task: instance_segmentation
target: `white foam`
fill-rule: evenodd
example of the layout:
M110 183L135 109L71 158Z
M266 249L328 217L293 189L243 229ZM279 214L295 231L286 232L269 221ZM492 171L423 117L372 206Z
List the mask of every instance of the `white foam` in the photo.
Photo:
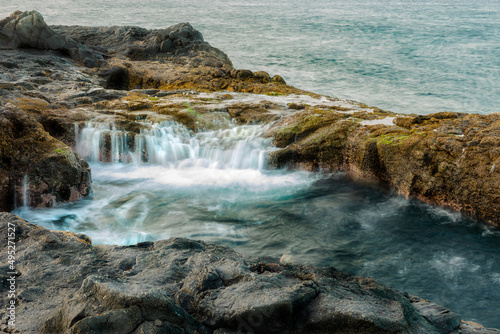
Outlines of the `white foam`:
M113 124L89 122L77 136L76 143L77 152L83 157L91 161L106 161L105 149L110 149L110 160L115 163L120 162L140 164L145 163L182 167L199 166L223 168L254 169L263 169L266 164L266 154L271 148L269 139L261 138L261 134L265 131L266 126L234 126L228 129L200 132L194 134L182 125L172 122L166 122L150 125L150 129L142 129L140 133L134 136L134 149L129 148L127 143L129 134L125 131L116 128ZM106 136L111 137L111 144L109 148L105 147Z
M266 173L255 169L213 168L201 166L181 167L182 168L159 166L146 166L148 165L126 167L122 165L121 168L103 168L97 173L96 178L101 179L114 180L123 180L140 182L141 187L158 187L160 183L163 188L193 188L197 187L208 188L223 188L251 190L253 192L264 192L279 188L287 188L302 185L308 180L313 181L309 174L298 173Z

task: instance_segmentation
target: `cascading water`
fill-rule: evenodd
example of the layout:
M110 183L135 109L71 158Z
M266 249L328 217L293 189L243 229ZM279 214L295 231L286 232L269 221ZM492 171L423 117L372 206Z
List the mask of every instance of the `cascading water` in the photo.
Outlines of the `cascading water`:
M30 203L28 192L28 175L26 174L23 179L22 192L23 207L28 207Z
M326 178L321 175L298 171L266 170L266 154L273 149L269 140L261 137L265 130L263 126L237 126L229 124L227 129L194 133L176 123L144 124L144 129L133 135L111 124L89 123L77 131L76 146L78 153L90 161L93 180L93 198L42 209L20 208L15 211L25 219L51 229L81 232L90 236L94 243L133 244L141 241L165 239L173 236L200 239L232 247L248 255L284 257L300 263L331 266L353 274L373 277L386 284L449 307L469 320L476 320L487 326L499 327L497 311L500 307L500 231L471 221L460 215L351 183L340 177Z
M214 168L254 169L261 170L265 167L266 153L270 148L269 140L260 137L265 128L253 126L242 126L219 130L191 134L189 130L182 125L172 122L164 122L160 124L154 124L148 129L141 129L139 134L134 136L133 147L129 146L128 133L118 129L113 125L102 123L95 124L90 122L82 130L76 141L76 150L83 157L89 161L131 162L136 164L147 163L161 165L167 167L185 168L191 166ZM103 151L110 150L107 154ZM107 147L108 138L110 143Z
M228 210L244 210L245 203L289 196L309 186L317 177L309 173L299 172L266 171L266 154L273 149L269 139L261 137L267 127L251 125L241 127L231 123L226 124L227 128L212 131L192 132L182 125L172 122L153 124L144 123L139 133L131 134L109 123L89 122L83 128L75 127L77 152L91 164L94 196L76 203L63 205L50 210L24 210L24 216L52 229L67 229L87 233L95 243L110 243L129 244L147 240L154 240L177 236L195 236L204 235L206 240L216 241L220 238L235 241L246 237L234 232L233 228L217 224L205 215L222 218Z

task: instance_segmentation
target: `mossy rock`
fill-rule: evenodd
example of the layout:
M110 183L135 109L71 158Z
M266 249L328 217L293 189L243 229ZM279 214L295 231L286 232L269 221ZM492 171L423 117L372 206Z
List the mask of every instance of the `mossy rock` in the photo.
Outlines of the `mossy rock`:
M340 120L348 117L348 115L343 114L331 111L313 109L309 109L293 115L292 119L287 121L283 126L279 126L273 135L275 145L279 147L284 147L294 142L303 138L317 130L325 126L327 126Z

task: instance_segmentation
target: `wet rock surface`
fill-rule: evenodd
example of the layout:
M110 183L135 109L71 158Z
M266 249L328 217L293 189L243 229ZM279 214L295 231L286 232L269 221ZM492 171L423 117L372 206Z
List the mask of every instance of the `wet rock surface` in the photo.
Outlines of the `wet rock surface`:
M355 178L376 180L405 196L417 198L429 203L445 206L496 225L500 225L500 173L498 167L500 160L500 115L459 114L446 112L421 116L403 116L377 110L364 115L332 109L307 108L302 111L284 118L278 122L268 135L273 136L275 144L283 149L272 153L272 159L275 166L292 166L313 170L322 169L347 172Z
M351 276L339 272L332 268L320 268L279 263L277 258L249 258L226 248L188 239L177 238L128 246L92 245L86 235L53 231L31 224L10 213L0 213L1 233L7 234L7 227L14 227L16 232L16 270L18 331L25 333L231 333L243 332L254 333L472 333L479 325L461 322L459 316L437 305L415 298L381 285L371 279ZM8 269L4 266L0 271L2 279L2 302L6 301ZM7 256L6 240L1 238L1 256ZM6 311L1 309L2 326L5 325ZM482 329L482 333L497 333L497 331Z
M271 78L267 75L234 69L227 55L205 42L201 34L188 23L182 23L162 30L148 30L137 27L78 27L48 26L39 12L32 11L14 13L0 22L0 105L10 118L23 119L23 128L8 126L2 130L3 156L1 176L2 188L1 210L9 210L26 202L22 194L22 179L28 174L27 196L31 206L47 206L60 202L77 199L89 193L90 178L87 165L70 151L65 155L68 146L73 150L77 131L89 121L113 122L117 127L135 135L150 122L177 121L194 130L211 127L230 118L226 106L199 107L184 97L183 103L158 101L158 96L175 100L177 96L189 97L200 93L198 89L217 90L224 88L235 90L262 91L274 90L300 91L285 85L281 77ZM34 143L33 149L27 144L19 148L10 144L14 137L21 143ZM265 120L255 116L242 118L242 122L255 122ZM38 143L35 139L45 132L48 139ZM48 160L41 157L43 150L46 157L52 154ZM22 162L18 160L21 155L26 156ZM56 145L54 139L64 142ZM5 108L9 103L16 107ZM8 123L13 119L4 119Z
M50 135L74 148L75 124L80 128L88 121L114 122L115 126L134 135L148 122L175 121L194 131L224 126L224 122L233 119L242 124L269 123L279 120L268 133L282 150L272 153L273 166L346 171L356 178L375 180L405 196L418 198L430 203L445 206L496 225L500 222L499 114L481 115L444 112L428 115L398 115L354 102L322 97L287 86L279 76L272 77L268 73L234 69L226 54L204 42L200 33L186 23L159 30L148 30L136 27L49 27L38 12L17 12L2 21L0 76L0 103L12 103L38 121ZM97 68L89 68L78 58L49 43L54 39L63 40L101 55L103 60ZM243 95L228 95L232 92L264 93L257 99L249 99ZM32 28L12 29L18 25Z

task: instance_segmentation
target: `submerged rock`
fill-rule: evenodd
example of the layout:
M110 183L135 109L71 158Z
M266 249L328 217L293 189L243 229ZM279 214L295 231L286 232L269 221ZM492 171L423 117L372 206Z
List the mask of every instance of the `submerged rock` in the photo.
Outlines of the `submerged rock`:
M249 258L226 248L198 241L176 238L154 242L145 242L130 246L92 245L88 237L80 234L52 231L29 223L12 214L0 213L0 232L7 236L7 227L16 228L16 318L16 329L26 333L234 333L459 333L465 323L461 322L459 316L439 306L407 295L379 284L373 280L344 274L332 268L320 268L290 264L281 264L274 258ZM6 291L7 287L8 269L4 268L0 270L2 280L2 293L0 299L5 306L9 302ZM1 256L7 257L6 238L1 238ZM1 330L5 330L7 312L1 309ZM498 333L493 330L484 330L483 333Z

